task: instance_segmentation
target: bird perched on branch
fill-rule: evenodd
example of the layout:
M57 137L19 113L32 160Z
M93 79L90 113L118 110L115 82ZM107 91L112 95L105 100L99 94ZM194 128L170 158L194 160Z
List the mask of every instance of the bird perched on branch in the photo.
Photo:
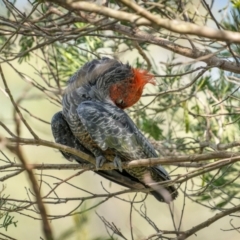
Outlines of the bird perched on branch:
M145 180L146 176L150 177L151 182L161 182L171 179L165 169L161 165L150 167L144 166L122 170L121 166L121 162L137 159L159 157L150 143L139 130L128 115L123 109L127 108L135 104L140 98L142 94L144 86L148 83L155 84L153 75L144 70L132 68L130 65L122 63L116 60L107 58L101 58L87 63L81 68L70 78L62 99L63 110L54 115L51 124L54 137L56 142L75 148L95 157L96 161L96 169L102 166L105 161L111 161L119 170L100 170L96 172L100 175L123 186L139 190L148 187L149 181ZM157 190L156 185L151 193L160 201L169 202L177 197L178 193L174 186L159 187ZM63 152L61 153L68 159L72 158L81 163L88 162L70 154Z

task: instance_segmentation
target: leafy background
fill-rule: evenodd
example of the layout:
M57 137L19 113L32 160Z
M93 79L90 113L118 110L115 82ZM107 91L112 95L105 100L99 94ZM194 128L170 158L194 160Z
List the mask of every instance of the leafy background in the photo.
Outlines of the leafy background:
M207 123L211 126L212 136L216 136L215 142L230 142L238 139L239 123L238 119L239 99L239 91L235 91L234 98L227 98L225 109L230 115L217 118L210 118L207 122L198 116L207 112L214 114L219 114L222 110L218 105L213 106L216 102L236 90L236 84L226 80L225 74L217 69L212 69L200 78L192 88L185 90L180 93L168 94L156 99L152 105L145 111L141 111L143 107L152 101L154 97L143 96L142 102L128 111L139 126L149 137L162 142L164 146L169 147L169 152L194 153L199 152L199 142L204 140L207 132L203 133ZM123 61L142 68L143 61L136 49L126 50L128 42L120 39L103 41L98 37L83 37L72 43L55 43L49 46L50 58L48 64L55 70L54 74L61 80L61 85L64 86L69 77L81 66L86 62L97 57L111 54ZM180 210L184 205L186 214L184 215L182 229L187 229L212 216L212 210L206 210L206 204L214 202L215 208L225 207L230 201L233 205L236 201L231 198L238 196L239 180L228 186L227 184L233 177L237 177L239 172L239 164L220 169L216 172L205 174L193 183L201 187L212 180L210 189L196 198L203 206L194 203L188 199L184 200L181 194L175 202L176 218L180 217ZM113 198L89 213L54 220L51 224L58 239L107 239L106 231L102 222L96 214L102 215L110 222L118 223L122 231L129 234L129 216L130 204ZM60 107L53 103L43 94L33 87L29 88L29 83L20 78L8 64L3 64L3 69L13 96L17 99L27 89L29 93L27 100L22 102L21 106L48 122L54 113L59 111ZM53 82L54 80L49 72L45 62L41 58L41 52L23 54L37 44L34 37L23 37L16 40L16 44L8 47L17 48L23 56L10 63L21 72L26 72L36 83L41 82L41 77L45 77ZM143 43L140 47L147 52L152 64L151 72L161 75L166 74L171 75L184 73L202 65L199 64L187 65L182 67L172 66L172 63L186 62L191 60L173 54L168 51L156 46L148 46ZM24 216L20 213L11 213L13 223L7 229L11 236L20 239L37 239L42 236L40 222ZM29 162L34 163L67 163L57 151L51 149L31 146L25 146L24 151ZM167 205L156 202L150 195L146 202L147 212L153 221L162 229L168 229L172 227L169 211ZM101 183L113 192L122 188L101 178L91 172L87 172L70 182L98 193L102 191ZM238 239L238 232L231 231L222 233L220 229L229 225L230 217L226 217L211 226L211 232L206 228L190 239L212 239L212 232L217 239ZM26 198L28 181L24 173L9 180L0 194L10 198L14 196L22 199ZM1 92L0 99L2 105L0 118L14 129L11 105L9 99ZM38 122L26 113L24 115L40 137L52 141L49 124ZM152 233L152 227L146 224L137 212L133 212L134 229L136 236L146 236ZM166 90L166 88L173 89L180 87L180 75L170 77L158 77L157 91L161 92ZM227 19L222 24L229 29L238 31L239 9L235 7ZM71 211L74 207L72 202L59 210L59 206L47 205L48 213L57 214ZM62 196L76 197L83 193L78 192L66 185L62 185L59 192ZM64 179L73 174L68 171L45 171L46 175L54 175ZM226 5L226 1L219 1L214 10L215 16L221 18L217 10ZM76 211L81 211L100 201L96 199L88 202ZM0 220L0 228L6 228L6 214L4 210ZM154 94L156 89L149 85L144 94ZM16 1L17 5L21 8L27 8L27 1ZM222 54L222 58L231 58L228 51ZM21 134L25 137L31 136L25 129ZM219 133L219 120L223 126L223 132ZM192 98L197 92L202 101ZM239 54L239 46L235 45L233 50ZM51 184L57 180L46 177ZM186 40L178 40L183 44L188 44ZM5 41L4 37L0 37L0 44ZM134 195L129 193L127 198L132 199ZM81 28L82 24L76 24L75 28ZM141 203L134 206L140 210ZM234 1L234 6L238 7L238 1ZM8 156L13 159L15 157L8 152ZM42 76L38 75L40 68ZM186 76L193 78L194 74ZM0 134L5 134L1 129ZM180 169L173 173L179 173ZM140 193L137 199L141 199ZM206 105L201 104L203 100ZM232 122L236 124L227 125ZM43 192L48 192L46 188ZM1 201L0 206L4 205Z

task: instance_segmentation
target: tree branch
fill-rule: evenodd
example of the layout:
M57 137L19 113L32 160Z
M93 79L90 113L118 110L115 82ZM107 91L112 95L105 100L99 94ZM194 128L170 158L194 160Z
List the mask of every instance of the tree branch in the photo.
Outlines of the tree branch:
M158 158L154 158L144 159L133 160L129 162L123 162L122 165L123 168L131 168L143 166L153 166L159 164L171 165L172 163L193 162L206 161L214 159L223 159L228 158L228 161L238 161L240 158L240 152L232 152L221 151L217 152L213 152L201 154L188 155L176 156L166 156ZM94 165L83 164L80 166L84 169L95 170L95 158L85 153L64 145L48 141L40 139L13 138L6 138L7 141L3 143L12 147L12 143L16 143L30 145L40 145L60 150L65 152L70 153L83 159ZM116 169L113 163L106 163L98 170L107 170ZM35 165L43 169L45 165ZM53 166L48 165L50 170ZM9 164L8 167L12 167L12 164Z
M54 240L51 228L47 217L47 213L44 205L42 199L40 192L39 186L37 181L35 177L31 167L26 161L21 149L19 145L18 144L16 148L9 148L9 150L16 154L22 164L23 169L25 169L27 173L34 192L36 198L36 202L42 219L43 231L46 238L46 240Z
M71 0L67 1L61 0L48 0L48 2L53 2L69 10L74 11L80 13L77 11L84 11L93 13L97 13L104 16L116 19L120 21L130 22L137 26L151 26L157 29L160 27L164 28L170 31L182 34L187 34L196 35L212 39L230 42L236 43L240 43L240 34L236 32L215 29L204 26L199 26L195 24L187 22L182 21L174 20L163 19L157 16L152 14L133 2L128 0L118 0L127 6L135 10L136 12L145 17L141 17L135 14L130 13L119 10L112 9L92 3L85 1L79 1Z
M187 57L194 59L198 59L204 62L209 66L214 66L224 70L230 71L236 73L240 73L240 69L238 65L234 62L225 59L219 58L214 54L212 54L208 49L207 51L203 50L198 50L197 48L193 49L186 47L180 45L146 32L142 31L138 29L134 31L132 28L124 25L118 24L110 20L106 19L101 20L97 19L98 20L85 16L85 19L82 18L77 20L89 23L96 25L100 25L102 30L110 30L115 31L128 36L132 38L138 39L139 42L145 42L154 44L162 47L176 53L181 55ZM71 4L68 4L64 7L71 11L74 11L74 8L71 7ZM54 0L56 2L66 2L62 1ZM81 16L80 12L76 13ZM81 6L84 4L82 2Z
M189 230L188 230L183 233L178 237L171 240L182 240L186 239L190 236L202 229L209 226L210 225L220 219L224 217L240 210L240 205L238 205L234 207L227 210L222 211L224 212L219 213L203 222Z

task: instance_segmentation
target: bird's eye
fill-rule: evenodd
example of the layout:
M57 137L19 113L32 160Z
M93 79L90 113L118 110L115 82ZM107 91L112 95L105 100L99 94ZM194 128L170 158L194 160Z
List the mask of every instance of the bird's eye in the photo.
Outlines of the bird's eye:
M123 99L117 99L116 103L119 105L124 105L124 103Z

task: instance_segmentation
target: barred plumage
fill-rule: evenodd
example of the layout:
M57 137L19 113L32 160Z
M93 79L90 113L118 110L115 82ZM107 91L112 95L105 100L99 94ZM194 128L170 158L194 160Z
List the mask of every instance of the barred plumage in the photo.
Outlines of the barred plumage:
M141 96L144 85L149 82L153 83L153 76L145 71L131 68L128 64L124 64L112 59L104 58L100 60L94 60L86 64L75 74L70 79L62 100L63 109L62 113L58 113L52 120L53 133L56 141L63 143L95 156L97 166L101 166L104 161L113 161L121 168L120 161L127 161L135 159L157 157L157 154L153 147L136 126L129 117L122 109L133 105ZM160 182L170 179L168 173L161 165L154 167L141 167L126 169L121 174L118 170L108 171L98 171L99 174L111 180L116 177L115 182L128 187L138 186L137 190L146 187L144 180L145 173L149 173L155 182ZM177 192L174 186L169 186L165 188L172 194L172 199L177 198ZM160 201L164 201L164 197L153 191L153 195ZM57 128L59 122L64 123L63 131ZM64 154L67 159L69 155ZM61 141L61 134L64 134ZM75 158L79 162L83 161ZM130 185L125 182L131 183ZM68 141L63 139L69 139Z

